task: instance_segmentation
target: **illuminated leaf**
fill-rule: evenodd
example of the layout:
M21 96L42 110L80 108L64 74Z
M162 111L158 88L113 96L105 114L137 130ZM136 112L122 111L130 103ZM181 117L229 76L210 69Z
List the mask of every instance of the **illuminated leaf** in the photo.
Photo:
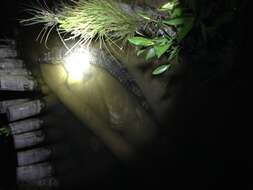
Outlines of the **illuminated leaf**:
M146 47L154 45L154 42L152 40L142 37L134 37L127 40L129 41L129 42L134 45L138 46L142 46Z
M145 52L145 49L141 50L140 49L137 53L137 56L139 56Z
M155 57L156 54L154 48L150 48L152 49L149 49L146 56L146 60L148 60L154 57Z
M138 15L147 20L151 20L151 18L146 15L139 13Z
M154 75L159 75L163 73L168 70L171 66L172 65L169 64L165 65L161 65L155 69L152 73Z
M171 44L172 43L166 43L168 44L154 46L155 53L158 58L159 58L170 48Z
M176 5L177 6L179 3L179 1L178 0L174 0L172 1L171 1L163 5L160 9L160 10L165 11L170 11L174 9Z
M155 41L157 43L155 44L164 45L168 43L171 43L167 38L161 37L163 38L160 38Z

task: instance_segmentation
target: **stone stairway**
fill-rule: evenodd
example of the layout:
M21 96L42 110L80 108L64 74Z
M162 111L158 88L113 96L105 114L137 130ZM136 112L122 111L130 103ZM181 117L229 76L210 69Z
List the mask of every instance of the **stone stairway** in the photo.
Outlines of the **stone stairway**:
M47 126L41 114L46 111L50 97L48 98L45 91L41 88L42 83L33 76L31 71L26 66L23 60L19 58L15 40L11 39L0 39L0 93L3 92L7 94L7 98L9 94L12 99L0 100L0 113L6 115L7 122L6 127L10 129L13 139L17 157L16 175L17 181L17 188L26 190L31 189L57 189L59 185L58 181L54 176L54 168L51 160L55 157L56 153L62 147L55 145L51 145L48 143L46 131ZM21 98L17 95L14 99L12 93L25 93ZM34 95L25 97L27 92L36 92Z

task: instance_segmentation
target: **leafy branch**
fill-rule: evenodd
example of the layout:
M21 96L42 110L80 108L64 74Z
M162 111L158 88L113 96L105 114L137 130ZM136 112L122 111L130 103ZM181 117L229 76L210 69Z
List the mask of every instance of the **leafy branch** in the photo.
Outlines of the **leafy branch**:
M173 0L163 5L159 10L159 16L155 15L154 18L149 17L145 15L139 15L147 21L143 25L144 27L137 29L135 37L128 39L129 43L135 46L137 50L137 56L145 55L146 60L150 60L155 58L159 60L162 56L166 56L168 63L160 65L153 71L152 75L159 75L163 73L171 67L171 61L175 59L178 60L180 49L180 45L184 39L192 29L194 21L194 18L192 14L180 5L179 0Z

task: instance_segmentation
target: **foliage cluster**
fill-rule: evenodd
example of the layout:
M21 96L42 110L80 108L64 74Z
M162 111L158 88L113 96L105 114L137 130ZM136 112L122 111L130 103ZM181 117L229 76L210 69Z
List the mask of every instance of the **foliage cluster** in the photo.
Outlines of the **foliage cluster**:
M153 72L154 75L158 75L161 74L171 67L170 62L174 59L179 60L179 55L180 45L183 40L191 30L193 26L194 21L194 17L188 9L182 7L179 0L172 0L165 4L160 8L158 13L164 16L159 16L155 18L151 18L147 16L142 15L146 20L148 29L153 28L153 34L145 32L145 29L141 31L136 31L137 36L129 39L130 43L137 47L137 54L138 56L145 53L146 61L154 58L159 59L163 56L166 56L168 63L158 66Z
M233 20L235 14L238 10L238 0L209 1L207 0L170 0L158 9L154 11L152 15L141 12L127 12L120 7L119 3L114 0L81 0L77 1L73 0L71 4L62 3L53 11L46 6L34 7L27 10L33 16L20 22L26 25L43 24L44 26L38 37L47 41L48 37L53 29L57 28L58 33L64 43L70 39L78 39L77 45L89 45L91 41L98 41L101 45L107 48L105 44L113 44L122 49L127 41L137 48L137 56L145 56L146 60L161 59L167 58L167 63L158 66L153 72L154 76L161 74L170 68L172 60L179 61L181 49L186 40L188 44L187 51L194 49L197 53L206 50L210 47L217 48L219 42L223 43L229 35L222 32L226 30L219 30ZM191 31L191 38L186 38Z

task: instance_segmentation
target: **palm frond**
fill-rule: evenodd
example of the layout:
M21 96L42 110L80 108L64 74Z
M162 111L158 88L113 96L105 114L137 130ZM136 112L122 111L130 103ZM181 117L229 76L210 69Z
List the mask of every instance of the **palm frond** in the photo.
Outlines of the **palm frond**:
M48 7L35 7L31 9L27 9L27 11L31 16L30 18L21 20L21 23L27 26L31 25L40 24L44 25L40 35L42 39L47 40L52 28L57 27L59 33L66 33L71 34L69 38L63 40L74 39L79 38L78 45L89 45L93 41L98 41L102 45L106 43L115 44L119 41L124 42L120 44L125 44L127 41L127 39L133 36L136 30L140 17L134 14L130 14L123 10L116 1L112 0L81 0L79 1L75 1L73 5L62 3L58 6L57 12L50 11Z

